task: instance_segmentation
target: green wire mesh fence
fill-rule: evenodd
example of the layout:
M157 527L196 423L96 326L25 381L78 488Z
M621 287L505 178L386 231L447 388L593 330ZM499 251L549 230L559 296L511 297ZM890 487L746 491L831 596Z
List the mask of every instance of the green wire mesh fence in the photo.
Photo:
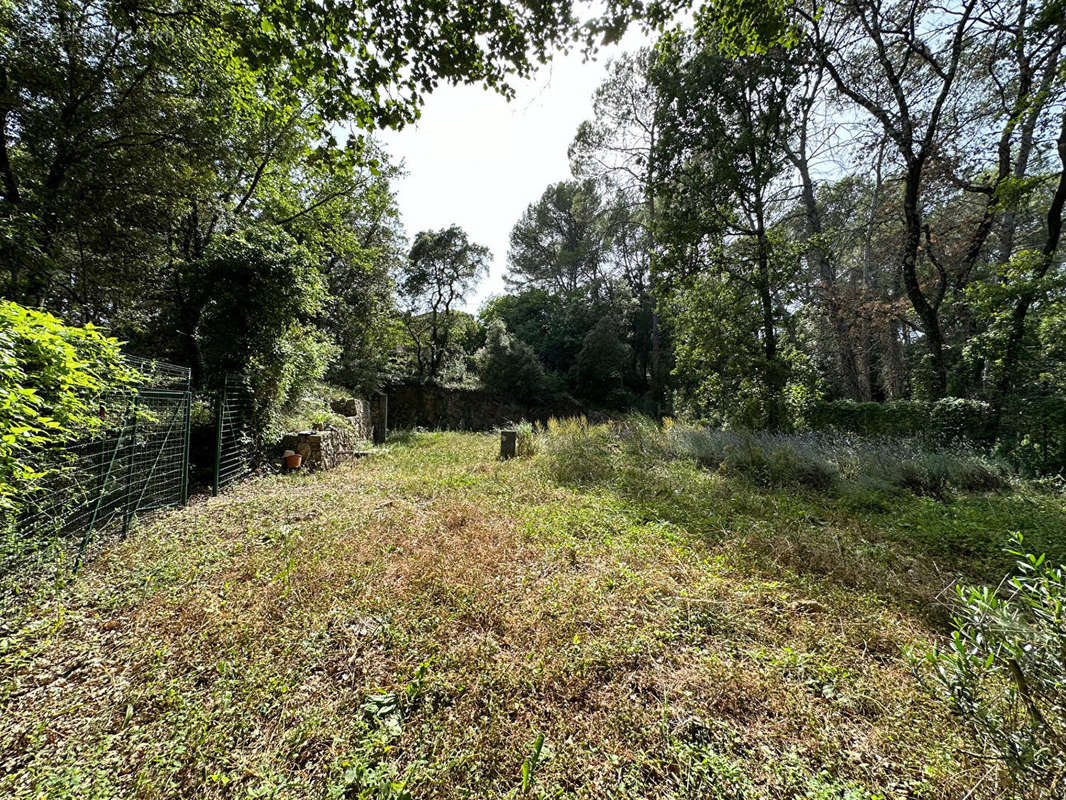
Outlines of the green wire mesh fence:
M185 503L188 491L188 452L191 398L189 369L161 362L129 357L128 362L144 376L136 389L102 398L99 412L104 424L91 437L51 449L45 456L51 468L45 485L23 500L23 509L10 536L0 544L0 574L31 561L79 562L98 533L120 528L125 532L136 512Z
M254 396L247 377L243 375L227 374L216 398L216 447L213 492L216 496L222 489L248 475L254 467L255 446L253 420Z
M117 392L100 400L101 427L90 437L54 448L43 454L50 467L46 484L23 499L13 529L0 532L0 593L20 588L3 576L27 573L47 565L80 564L89 549L107 532L126 533L138 513L186 504L190 489L190 447L193 409L190 369L162 362L128 356L128 362L143 376L136 389ZM201 461L210 461L214 494L251 473L257 463L253 423L254 397L246 376L228 374L219 390L199 398L213 407L215 420L203 422L213 427L214 453L202 453Z

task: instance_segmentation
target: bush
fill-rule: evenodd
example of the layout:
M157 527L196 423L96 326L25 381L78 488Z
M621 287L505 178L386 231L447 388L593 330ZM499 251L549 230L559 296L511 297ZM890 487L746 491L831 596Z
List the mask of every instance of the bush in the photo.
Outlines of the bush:
M1066 474L1066 397L1058 395L1015 398L1004 412L996 450L1026 475L1043 475Z
M509 335L503 322L497 319L492 321L487 328L485 346L477 354L478 375L485 388L525 402L540 400L546 392L546 377L542 366L532 348L527 344L517 340Z
M295 413L326 372L339 351L328 334L313 326L293 323L280 336L269 356L255 356L250 362L248 370L256 398L257 428L265 441L271 441L282 433L287 426L283 417Z
M630 361L630 351L612 316L603 316L586 335L571 371L571 379L579 396L621 408L632 403L623 386L623 379Z
M17 510L61 465L62 452L55 447L89 436L103 425L109 405L122 401L140 375L125 364L117 340L105 336L91 326L73 327L63 325L56 317L6 301L0 301L0 529L8 526Z
M990 445L994 436L994 420L991 407L985 402L961 398L943 398L935 402L900 400L880 403L843 400L812 403L805 413L805 425L812 430L831 430L868 436L917 438L929 445L938 447L969 444Z
M920 679L931 680L931 689L963 717L983 748L1006 764L1022 788L1043 792L1045 797L1062 797L1066 787L1066 567L1051 568L1042 557L1023 553L1021 534L1014 535L1017 548L1007 551L1018 558L1018 571L999 591L984 587L957 587L959 608L950 645L929 651L916 665Z

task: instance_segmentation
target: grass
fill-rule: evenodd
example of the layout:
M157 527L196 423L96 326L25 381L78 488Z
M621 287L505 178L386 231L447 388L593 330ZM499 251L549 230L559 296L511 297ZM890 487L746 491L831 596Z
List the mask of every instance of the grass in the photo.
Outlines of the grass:
M695 460L649 453L657 439L637 443L593 431L597 446L562 448L559 435L537 441L538 456L499 462L496 437L436 432L394 441L383 451L328 473L261 478L150 521L89 564L75 581L6 601L0 625L0 797L398 798L565 797L763 798L1001 797L1003 778L982 759L971 758L957 721L918 689L903 650L945 635L940 593L958 576L993 582L1006 567L999 548L1010 528L1061 553L1066 510L1061 496L1009 492L955 495L949 503L926 496L890 501L794 486L766 487L734 473L700 468Z

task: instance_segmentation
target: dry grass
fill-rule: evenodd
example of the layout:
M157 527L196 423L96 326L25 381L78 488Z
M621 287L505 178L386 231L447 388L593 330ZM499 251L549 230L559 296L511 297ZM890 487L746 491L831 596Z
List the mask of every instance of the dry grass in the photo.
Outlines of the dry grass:
M387 797L448 798L520 796L722 798L773 797L961 797L997 797L997 777L964 756L955 723L916 688L902 649L940 634L912 597L899 599L839 565L818 542L828 524L860 539L877 521L847 512L816 519L807 500L790 509L787 495L764 494L694 470L675 478L703 510L641 496L612 484L574 488L551 481L534 459L497 462L493 437L430 433L327 474L256 480L152 522L93 562L70 585L8 607L0 640L0 795L19 797ZM523 793L522 769L540 732L545 746ZM920 570L906 580L933 593L932 577ZM777 546L781 563L751 556Z

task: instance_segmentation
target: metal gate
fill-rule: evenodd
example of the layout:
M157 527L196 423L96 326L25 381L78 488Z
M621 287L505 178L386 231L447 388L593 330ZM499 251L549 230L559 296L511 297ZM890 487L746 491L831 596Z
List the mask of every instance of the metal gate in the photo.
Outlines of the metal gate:
M12 539L0 540L0 577L26 564L48 561L80 563L93 540L104 531L127 532L137 513L186 504L189 496L192 399L190 369L163 362L127 357L128 363L144 377L140 386L101 399L99 414L103 422L92 437L58 446L46 454L50 467L45 486L18 500L24 511L17 517ZM214 446L211 487L214 494L253 472L256 462L253 391L246 375L227 375L218 390L203 398L214 405Z
M227 374L216 398L216 441L215 464L212 491L216 495L224 488L251 473L254 465L255 445L253 420L254 396L247 376Z

